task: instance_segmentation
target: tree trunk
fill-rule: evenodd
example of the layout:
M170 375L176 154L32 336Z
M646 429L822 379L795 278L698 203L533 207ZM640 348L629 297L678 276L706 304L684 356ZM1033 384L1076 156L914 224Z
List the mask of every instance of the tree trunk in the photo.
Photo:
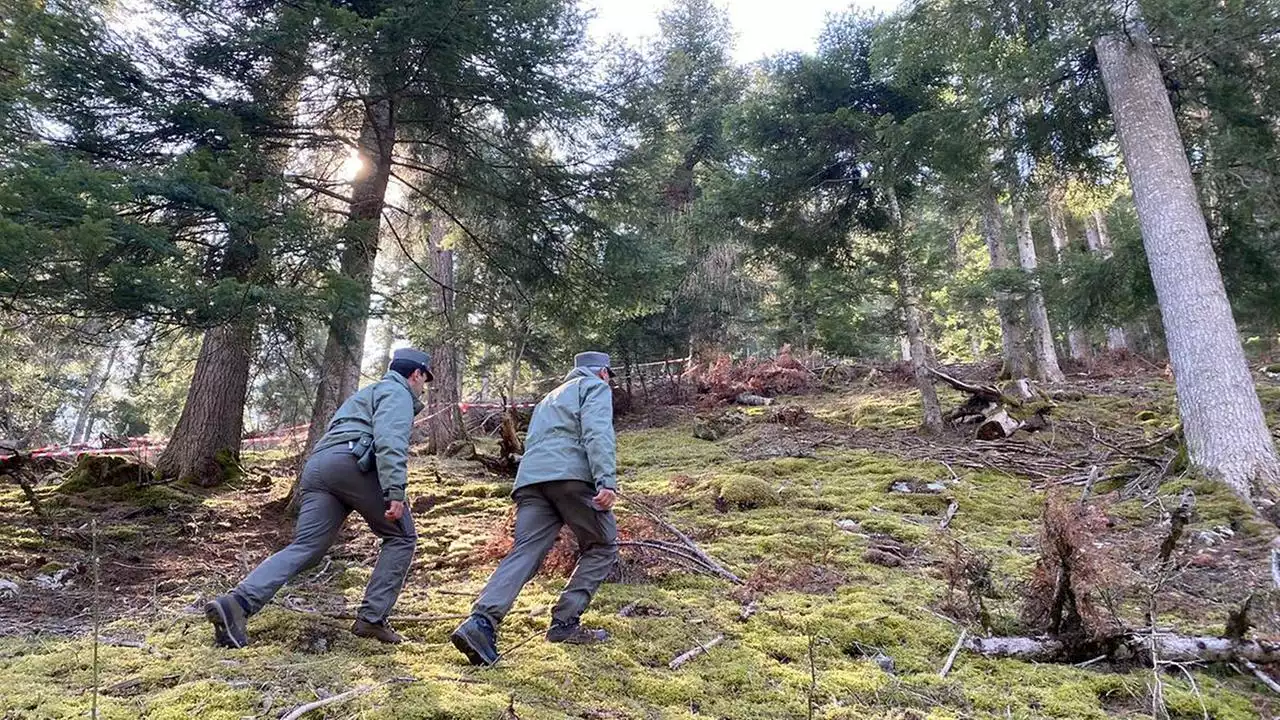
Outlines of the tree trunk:
M1032 352L1035 377L1039 380L1047 382L1063 382L1065 378L1059 366L1044 298L1038 278L1034 276L1038 265L1035 247L1031 229L1030 214L1024 203L1016 202L1015 209L1018 224L1016 235L1021 268L1031 276L1027 298L1027 307L1032 329Z
M71 444L86 443L92 430L93 406L95 401L102 388L110 377L113 368L118 354L119 345L115 344L111 349L105 362L96 362L84 389L75 427L71 436Z
M996 290L995 297L1000 324L1004 367L1000 376L1018 378L1027 376L1027 362L1022 329L1014 301L1006 291ZM1011 266L1004 239L1003 213L994 189L989 189L985 199L982 226L983 237L988 249L992 270L1008 270Z
M1086 232L1086 241L1089 251L1096 254L1105 259L1110 258L1112 254L1110 238L1106 228L1105 214L1100 210L1094 210L1085 222ZM1129 350L1129 345L1126 332L1120 327L1110 327L1107 331L1107 348L1113 352L1122 352Z
M895 227L896 260L898 279L899 300L902 304L906 334L909 356L917 386L921 396L924 428L930 433L940 433L943 429L942 413L933 378L928 366L928 352L924 334L919 287L916 281L909 254L905 249L906 233L896 193L890 185L886 193Z
M1061 265L1070 245L1070 240L1060 192L1053 192L1050 197L1048 203L1049 227L1057 262ZM1085 333L1068 322L1067 329L1068 350L1071 358L1078 361L1088 361L1090 354L1090 347ZM1063 279L1064 285L1067 280Z
M430 451L439 454L444 453L454 442L466 438L466 433L459 405L461 394L457 342L457 329L455 303L455 275L453 250L445 246L444 242L452 225L442 213L435 211L430 219L427 234L427 250L429 267L434 279L431 295L431 307L433 314L443 319L443 330L432 350L433 380L428 393L428 442Z
M156 469L164 477L184 479L206 487L218 484L236 472L243 424L244 404L248 386L256 317L251 315L236 322L212 328L205 333L184 407L176 428L168 444L156 462Z
M340 257L340 278L333 288L332 313L304 453L308 452L324 433L330 420L340 404L358 389L380 226L386 191L389 182L396 129L394 107L390 98L383 97L366 103L366 113L359 136L359 151L363 164L361 172L354 181L348 217L342 231L344 247Z
M1274 500L1280 479L1280 465L1244 355L1155 52L1140 20L1132 17L1126 30L1097 38L1096 51L1136 205L1138 217L1164 325L1185 438L1192 463L1217 476L1242 498L1252 499L1256 489Z

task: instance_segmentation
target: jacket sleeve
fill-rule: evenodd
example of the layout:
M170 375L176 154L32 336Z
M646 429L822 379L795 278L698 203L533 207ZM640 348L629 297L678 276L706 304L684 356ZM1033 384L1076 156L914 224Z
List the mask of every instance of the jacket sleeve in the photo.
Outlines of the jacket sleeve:
M608 383L601 382L584 383L580 418L581 440L586 451L590 469L597 489L617 490L616 459L616 439L613 426L612 391Z
M411 400L406 392L398 387L379 387L374 392L373 433L378 478L385 500L404 500L407 481L407 455L414 414Z

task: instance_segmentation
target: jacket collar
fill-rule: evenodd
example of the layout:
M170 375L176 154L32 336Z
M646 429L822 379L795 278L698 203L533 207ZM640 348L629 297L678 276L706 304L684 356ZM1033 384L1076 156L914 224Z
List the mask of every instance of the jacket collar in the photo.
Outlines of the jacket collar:
M564 380L567 381L579 377L600 380L598 376L592 372L587 368L579 367L575 367L565 376Z
M392 381L402 387L412 400L413 404L414 414L417 415L425 407L418 396L413 393L412 389L408 386L407 379L397 372L388 370L382 378L382 381Z

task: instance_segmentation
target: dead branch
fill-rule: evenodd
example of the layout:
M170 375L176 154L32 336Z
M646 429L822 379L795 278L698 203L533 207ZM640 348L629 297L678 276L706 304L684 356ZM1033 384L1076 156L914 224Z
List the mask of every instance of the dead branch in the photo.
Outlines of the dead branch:
M628 504L634 506L656 523L676 537L680 542L682 551L693 556L715 574L737 585L746 584L743 580L700 549L695 542L671 523L656 509L634 495L627 494L624 498Z
M957 379L933 367L926 365L928 372L941 381L959 391L993 403L1004 403L1018 405L1021 403L1013 398L1008 398L996 388L992 386L974 385Z
M387 618L388 622L400 624L425 624L470 618L469 614L450 614L448 615L423 615L391 616ZM305 613L309 614L317 614L322 616L339 620L356 620L357 616L350 613Z
M1265 685L1275 693L1280 694L1280 685L1273 679L1263 671L1253 662L1246 658L1242 658L1241 663L1256 677Z
M1180 504L1173 512L1170 519L1171 524L1169 534L1162 543L1159 555L1159 562L1161 566L1167 565L1186 525L1190 522L1192 509L1194 505L1195 495L1188 487L1182 494Z
M962 628L961 632L956 642L939 672L939 677L944 678L948 675L953 665L957 655L963 644L967 636L967 628Z
M397 678L372 685L360 686L348 691L299 706L285 716L280 720L295 720L312 711L323 707L352 699L372 692L393 683L399 683L416 682L415 678Z
M707 652L719 644L724 640L724 635L722 634L717 636L705 644L701 644L683 653L674 659L669 664L670 670L676 670L686 663Z

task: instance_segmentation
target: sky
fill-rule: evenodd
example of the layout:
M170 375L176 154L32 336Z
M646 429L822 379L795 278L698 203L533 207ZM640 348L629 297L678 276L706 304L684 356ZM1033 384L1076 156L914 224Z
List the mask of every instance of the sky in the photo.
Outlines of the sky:
M851 7L877 12L890 12L898 7L901 0L717 0L717 4L727 9L733 26L738 34L735 59L743 64L784 51L813 50L827 14L843 12ZM589 31L599 37L615 34L634 40L655 35L658 29L657 15L667 4L666 0L585 0L583 4L595 12Z

